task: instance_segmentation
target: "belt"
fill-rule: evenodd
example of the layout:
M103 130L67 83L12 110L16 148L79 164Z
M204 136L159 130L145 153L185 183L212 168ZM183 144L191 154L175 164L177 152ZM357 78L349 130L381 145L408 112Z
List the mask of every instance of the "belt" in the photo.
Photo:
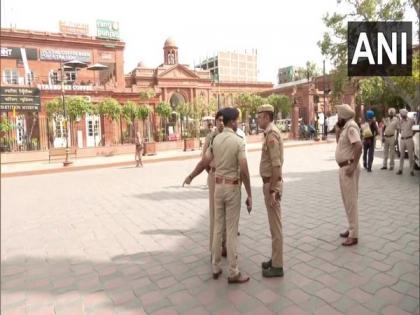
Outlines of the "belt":
M216 177L215 180L216 184L224 184L222 183L226 184L237 185L239 184L239 180L237 179L235 179L235 180L222 177Z
M384 136L389 138L390 137L394 137L394 135L384 135Z
M406 137L401 137L402 140L405 140L413 138L413 136L410 136Z
M338 163L339 167L341 168L348 165L352 164L354 161L352 158L351 160L343 161L345 162Z
M214 173L216 170L216 168L215 167L212 167L211 166L210 171Z
M271 182L271 177L262 177L263 183L266 184ZM282 181L282 177L279 177L278 181Z

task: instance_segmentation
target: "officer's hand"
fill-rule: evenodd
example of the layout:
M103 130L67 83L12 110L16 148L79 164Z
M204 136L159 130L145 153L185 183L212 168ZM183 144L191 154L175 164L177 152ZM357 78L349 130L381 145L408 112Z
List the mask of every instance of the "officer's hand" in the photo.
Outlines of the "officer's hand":
M277 194L279 193L275 192L271 192L273 193L270 193L270 204L273 208L276 205L277 201Z
M352 166L350 166L345 170L345 174L349 177L351 177L353 174L355 170L356 169Z
M250 213L252 209L252 198L251 196L247 196L246 202L245 203L247 207L248 212Z
M192 177L189 175L184 181L182 185L184 187L185 184L189 185L192 181Z

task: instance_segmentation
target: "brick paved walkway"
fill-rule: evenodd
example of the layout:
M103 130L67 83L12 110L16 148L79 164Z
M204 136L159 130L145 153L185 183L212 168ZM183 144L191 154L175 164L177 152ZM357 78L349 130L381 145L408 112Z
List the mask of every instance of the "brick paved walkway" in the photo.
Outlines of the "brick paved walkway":
M180 184L194 165L194 160L149 164L143 169L128 167L2 179L1 238L1 314L281 314L390 314L419 314L419 174L398 176L389 171L379 171L381 160L376 157L373 174L362 173L360 185L360 244L355 248L342 248L338 235L345 227L345 216L339 193L337 168L334 161L335 144L286 149L285 190L282 204L285 241L285 277L281 279L264 279L261 275L260 264L270 252L269 230L261 192L261 182L258 176L259 152L249 153L254 199L254 209L250 216L243 207L240 228L239 262L242 272L251 275L250 283L243 285L227 285L225 267L223 277L216 281L211 278L208 248L208 209L204 175L199 176L190 188L181 188Z

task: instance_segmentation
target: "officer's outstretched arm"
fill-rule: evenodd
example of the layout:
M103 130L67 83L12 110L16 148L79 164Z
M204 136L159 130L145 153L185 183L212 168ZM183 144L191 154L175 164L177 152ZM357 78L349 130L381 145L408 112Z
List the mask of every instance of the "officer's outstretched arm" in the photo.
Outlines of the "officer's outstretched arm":
M182 186L186 185L184 184L189 184L192 182L193 178L199 175L204 170L209 166L212 159L209 156L205 155L204 155L200 161L197 164L195 168L191 174L185 179Z

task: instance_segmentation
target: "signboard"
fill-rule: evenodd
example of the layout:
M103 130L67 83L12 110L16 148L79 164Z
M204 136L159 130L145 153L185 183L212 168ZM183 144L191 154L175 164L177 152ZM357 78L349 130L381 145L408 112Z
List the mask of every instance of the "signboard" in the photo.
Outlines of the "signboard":
M0 54L1 58L5 58L16 59L22 60L21 52L21 48L19 47L6 47L2 46L0 49ZM36 60L38 59L37 50L36 48L25 48L26 52L26 56L28 60Z
M88 63L90 63L92 58L92 55L90 51L86 51L66 50L58 49L42 48L44 49L40 49L40 59L43 60L66 61L72 60L76 60Z
M119 23L114 21L104 20L98 20L96 21L97 31L97 38L107 39L114 40L118 40L120 39L119 28Z
M69 34L84 35L88 35L89 31L89 24L71 22L67 21L59 21L59 29L61 33Z
M67 90L87 91L93 91L93 86L89 85L64 85L64 89ZM37 87L41 90L52 90L61 91L61 85L56 85L42 84L38 84Z
M11 111L15 108L16 111L39 111L40 107L40 90L36 88L26 88L4 87L0 87L0 111Z
M98 52L99 56L99 62L111 62L115 60L115 53L110 51L100 51Z

